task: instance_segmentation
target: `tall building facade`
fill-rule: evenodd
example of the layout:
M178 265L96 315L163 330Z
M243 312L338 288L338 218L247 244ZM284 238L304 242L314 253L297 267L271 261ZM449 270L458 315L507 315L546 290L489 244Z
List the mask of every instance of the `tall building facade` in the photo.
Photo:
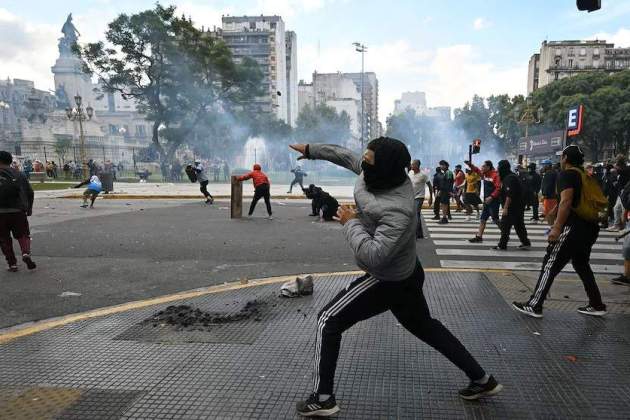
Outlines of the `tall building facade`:
M539 53L533 54L529 61L527 89L529 93L554 81L579 74L589 72L601 71L610 73L630 69L630 48L615 48L613 43L609 43L603 40L570 40L566 41L543 41Z
M287 99L287 113L288 123L293 127L295 127L298 114L298 78L297 55L297 36L295 32L291 31L287 31L285 36L286 44L286 61Z
M273 113L278 118L288 123L298 117L290 116L291 98L294 97L297 102L297 96L293 88L297 89L297 39L294 33L286 34L284 22L280 16L223 16L221 29L219 35L230 49L236 62L240 62L245 57L253 58L259 64L264 74L263 87L265 94L255 100L253 105L263 112ZM287 38L291 51L287 53Z
M400 99L395 101L394 108L394 114L399 114L404 112L408 109L414 110L417 115L421 115L425 113L427 109L427 105L426 96L425 92L414 91L416 92L403 92Z
M360 94L362 90L362 83L364 83L364 119L363 123L365 127L364 132L367 140L379 137L382 130L378 120L379 104L379 91L378 80L374 72L364 72L362 78L362 73L343 73L345 77L351 78Z

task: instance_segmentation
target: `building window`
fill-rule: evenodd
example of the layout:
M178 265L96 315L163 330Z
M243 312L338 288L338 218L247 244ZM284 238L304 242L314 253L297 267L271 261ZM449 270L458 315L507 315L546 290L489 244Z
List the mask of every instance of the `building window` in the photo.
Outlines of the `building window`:
M595 56L599 56L600 52L599 54L599 48L595 48L593 51L593 55Z
M572 56L570 57L574 56L574 50L573 48L569 48L568 52L568 56Z
M569 59L568 62L569 69L570 68L574 67L573 66L573 59Z
M585 48L581 48L580 51L580 56L585 56L586 54L586 50Z

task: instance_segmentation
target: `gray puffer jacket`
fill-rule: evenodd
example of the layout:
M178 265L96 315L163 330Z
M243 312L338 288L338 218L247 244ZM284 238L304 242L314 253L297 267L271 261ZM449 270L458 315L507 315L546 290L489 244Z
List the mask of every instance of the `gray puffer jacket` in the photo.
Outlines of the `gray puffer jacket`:
M348 169L359 175L354 187L354 197L359 218L348 221L344 226L343 231L354 254L357 265L363 270L382 281L402 281L409 277L415 269L417 257L415 232L417 223L412 185L408 178L398 187L380 192L372 193L367 190L362 173L360 157L347 149L336 145L320 144L309 144L306 158L325 160Z

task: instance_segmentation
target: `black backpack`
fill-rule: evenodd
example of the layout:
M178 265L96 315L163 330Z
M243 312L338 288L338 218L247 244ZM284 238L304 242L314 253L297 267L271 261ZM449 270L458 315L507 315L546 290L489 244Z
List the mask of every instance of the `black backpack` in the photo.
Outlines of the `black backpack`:
M2 170L0 173L0 208L6 208L12 205L14 205L15 201L19 199L20 193L19 179L10 171L6 170Z

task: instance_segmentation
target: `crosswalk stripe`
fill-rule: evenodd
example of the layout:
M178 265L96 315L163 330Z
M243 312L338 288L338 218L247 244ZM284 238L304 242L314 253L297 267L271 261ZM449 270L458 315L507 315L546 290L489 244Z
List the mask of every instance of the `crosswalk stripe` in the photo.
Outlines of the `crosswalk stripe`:
M453 217L448 224L439 224L437 220L433 220L433 212L429 209L422 212L426 228L435 247L435 252L443 268L503 269L508 270L540 271L548 244L546 233L549 227L545 221L534 223L530 221L531 212L526 212L525 219L529 239L532 243L532 250L526 251L515 248L520 242L512 229L508 250L504 251L490 249L496 245L500 236L500 229L491 221L487 224L483 243L471 243L467 241L478 232L479 220L469 220L465 214L453 212ZM620 233L601 230L596 243L591 254L591 267L594 272L600 274L615 274L623 272L623 257L621 251L622 247L621 243L614 240ZM575 272L569 263L563 271L568 272Z
M470 249L441 249L436 249L437 255L442 255L446 256L453 255L463 255L483 257L497 257L501 258L506 257L531 258L535 257L541 259L545 256L545 252L520 250L512 251L505 251L489 249L488 250ZM621 256L620 253L601 253L593 252L591 255L591 259L602 260L621 260Z
M466 239L472 238L473 234L461 233L445 233L439 232L437 233L431 233L431 238L440 239ZM499 239L501 234L497 233L483 234L484 243L491 239ZM532 241L546 241L548 237L541 235L528 235L528 238ZM597 239L597 243L615 243L614 238L610 237L600 237ZM516 235L513 231L510 238L515 240Z
M472 227L463 227L459 225L441 225L438 227L428 226L430 232L454 232L475 233L478 231L478 227L470 226ZM530 229L530 227L526 226L527 231L530 232L540 234L544 233L548 228L543 227ZM485 231L488 232L495 232L500 233L500 229L493 225L487 225ZM600 232L599 237L609 237L614 238L618 234L611 232Z
M521 271L540 271L542 263L542 261L536 262L493 261L471 261L449 260L441 260L440 263L443 268L448 268L459 269L463 268L482 269L497 269ZM603 274L618 274L623 272L623 265L611 265L591 264L591 268L594 273ZM574 272L574 271L570 263L561 271L566 272Z
M479 243L471 243L466 240L461 239L459 240L438 240L433 241L436 246L444 246L467 247L490 247L496 244L490 241ZM611 250L616 250L620 251L622 247L621 243L608 243L602 244L596 243L593 247L593 249ZM550 244L546 241L535 242L533 240L530 247L535 248L545 248ZM517 246L520 242L513 234L509 243Z

